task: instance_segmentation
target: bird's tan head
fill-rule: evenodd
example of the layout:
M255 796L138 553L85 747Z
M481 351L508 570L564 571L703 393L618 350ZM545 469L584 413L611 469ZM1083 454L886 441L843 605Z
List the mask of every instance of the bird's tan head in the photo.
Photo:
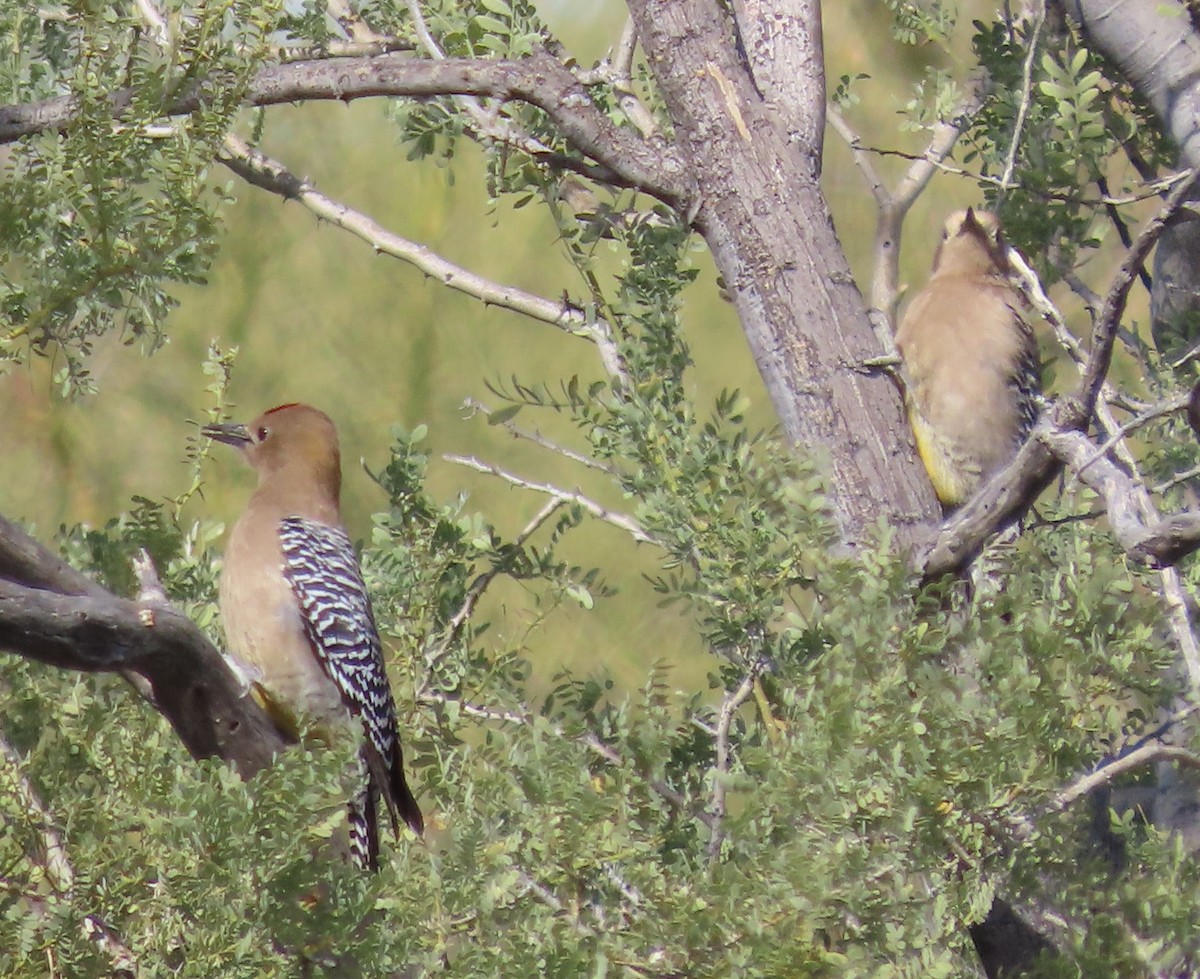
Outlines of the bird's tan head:
M951 214L944 225L942 237L935 254L933 265L933 272L985 273L990 272L1008 273L1011 267L998 219L990 212L968 208Z
M201 433L211 438L238 448L258 474L260 486L272 478L280 478L313 481L336 501L340 490L340 456L337 432L332 420L321 411L305 404L289 403L268 410L248 424L232 423L204 426Z

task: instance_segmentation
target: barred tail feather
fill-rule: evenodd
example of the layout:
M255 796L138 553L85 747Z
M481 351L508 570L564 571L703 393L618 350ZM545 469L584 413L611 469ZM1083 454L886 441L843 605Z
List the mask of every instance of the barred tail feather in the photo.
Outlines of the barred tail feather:
M356 864L363 869L374 871L378 869L379 842L378 825L378 791L369 775L364 780L360 791L348 804L348 827L351 854Z

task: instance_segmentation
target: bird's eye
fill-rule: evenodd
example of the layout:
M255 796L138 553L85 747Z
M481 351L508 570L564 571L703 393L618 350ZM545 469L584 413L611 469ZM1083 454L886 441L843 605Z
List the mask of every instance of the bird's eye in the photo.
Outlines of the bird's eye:
M268 438L270 434L270 429L264 426L260 426L256 433L257 441L262 442Z

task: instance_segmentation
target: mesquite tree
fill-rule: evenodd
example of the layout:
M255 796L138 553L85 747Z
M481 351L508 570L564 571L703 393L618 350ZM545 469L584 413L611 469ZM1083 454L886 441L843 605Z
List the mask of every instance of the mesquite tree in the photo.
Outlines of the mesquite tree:
M872 94L870 78L847 76L828 94L818 0L628 0L628 22L603 62L583 66L549 34L530 1L166 5L140 0L124 5L0 6L6 37L0 354L14 363L53 354L64 393L87 396L94 344L112 332L153 345L170 328L173 284L202 280L218 247L227 186L286 199L453 289L590 343L596 375L519 378L496 386L488 420L603 479L624 507L485 458L457 460L545 500L531 521L511 529L427 490L420 432L396 431L389 459L371 469L381 504L362 556L392 664L415 783L433 828L425 844L402 838L375 878L329 863L321 844L341 819L346 756L285 745L221 662L213 601L220 533L189 510L205 459L196 446L193 482L172 507L143 501L102 529L65 531L56 554L7 519L0 523L0 645L10 651L3 681L3 963L14 974L177 971L197 975L326 970L382 974L580 975L1192 975L1200 875L1188 854L1192 716L1200 681L1187 560L1200 538L1185 474L1199 453L1179 417L1193 352L1165 359L1125 310L1159 235L1186 214L1194 174L1172 172L1155 110L1180 140L1160 61L1133 67L1094 30L1085 5L1038 4L959 22L948 5L891 3L895 45L973 46L971 71L929 71L904 115L926 144L894 170L883 164L897 133L861 133L855 104ZM891 354L903 220L939 169L970 177L1028 261L1013 257L1043 337L1053 399L1020 456L945 524L910 443ZM488 193L549 208L577 288L553 297L487 280L332 197L269 149L276 105L378 99L413 157L454 158L464 139L479 143ZM566 543L586 521L609 523L655 556L644 586L683 609L709 660L710 690L673 691L659 663L636 692L612 692L600 673L564 672L548 695L531 687L523 637L489 629L488 597L505 578L522 583L543 609L605 601L605 553L574 564ZM753 432L739 392L694 395L681 299L697 240L710 252L778 417L778 432ZM845 142L879 210L870 282L855 284L821 190L825 129ZM573 444L554 444L524 422L552 412L571 419ZM1169 39L1190 38L1191 20L1157 3L1152 25ZM223 414L231 359L214 348L212 414ZM978 557L1000 585L968 596L958 577ZM619 256L613 283L594 271L599 241ZM986 548L1018 520L1025 532Z

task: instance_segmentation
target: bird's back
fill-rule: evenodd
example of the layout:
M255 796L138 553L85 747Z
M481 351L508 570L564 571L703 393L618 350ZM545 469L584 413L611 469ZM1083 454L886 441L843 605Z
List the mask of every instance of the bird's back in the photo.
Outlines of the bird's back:
M896 338L907 372L908 408L920 455L943 504L958 505L975 492L980 483L1009 462L1028 433L1027 393L1017 389L1026 384L1031 360L1036 370L1036 342L1021 310L1021 301L1013 289L993 275L940 273L914 297L905 314Z

